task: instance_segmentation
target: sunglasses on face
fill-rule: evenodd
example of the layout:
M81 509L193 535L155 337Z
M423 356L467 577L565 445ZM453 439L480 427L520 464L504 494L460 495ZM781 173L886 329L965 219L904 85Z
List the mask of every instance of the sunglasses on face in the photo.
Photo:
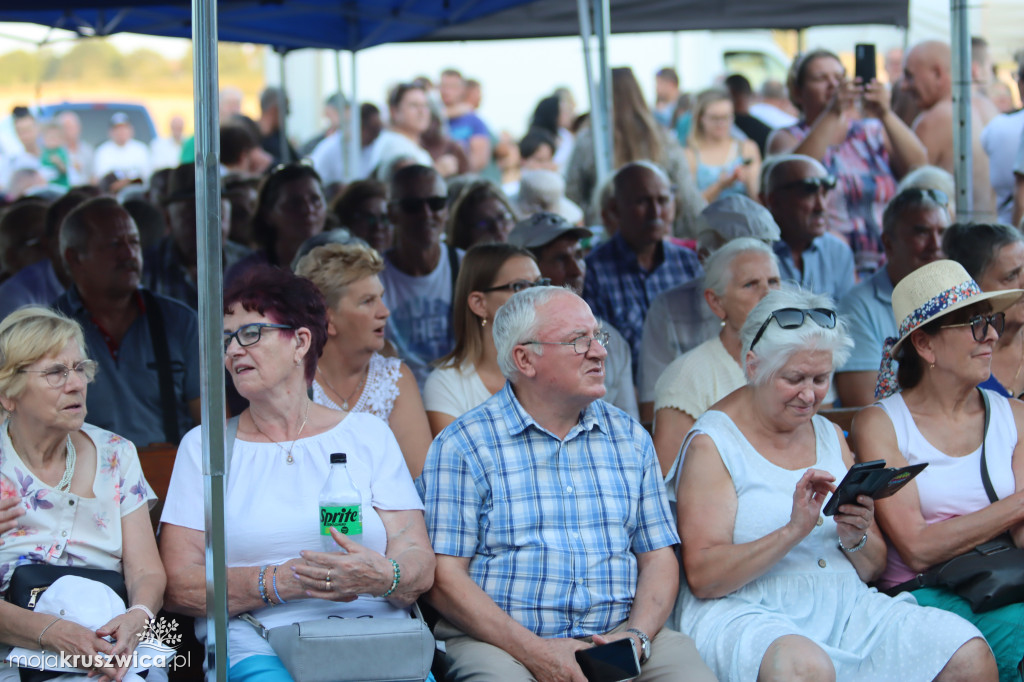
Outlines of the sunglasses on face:
M366 223L367 227L374 229L378 227L384 227L390 225L390 222L386 215L380 215L365 211L361 212L357 212L352 216Z
M268 323L252 323L241 326L234 332L223 331L225 352L229 347L232 339L236 340L241 347L246 347L255 344L260 341L262 330L267 329L287 330L294 329L294 327L287 325Z
M999 312L988 315L975 315L965 322L956 324L941 325L940 328L944 329L949 328L970 327L974 339L979 343L985 341L990 325L996 332L997 336L1001 335L1005 326L1005 312Z
M795 329L801 327L807 317L824 329L835 329L837 319L835 311L823 308L808 309L784 308L772 312L761 326L751 342L751 351L763 335L773 318L782 329Z
M65 385L71 372L75 372L78 377L87 383L91 382L94 378L99 364L95 361L89 360L83 360L70 367L61 364L57 364L42 370L21 369L20 373L34 373L41 374L46 380L49 385L54 388L59 388Z
M441 212L447 205L447 197L441 196L433 196L424 198L410 197L393 201L392 203L398 206L404 213L411 214L415 214L421 212L425 204L432 212Z
M778 187L777 190L798 189L805 195L809 195L823 192L827 193L833 190L837 185L837 179L832 176L825 176L821 177L811 177L787 183Z
M551 279L542 277L535 281L523 280L517 280L501 285L489 287L481 290L484 293L503 290L511 290L514 294L526 289L539 286L546 286L551 283Z

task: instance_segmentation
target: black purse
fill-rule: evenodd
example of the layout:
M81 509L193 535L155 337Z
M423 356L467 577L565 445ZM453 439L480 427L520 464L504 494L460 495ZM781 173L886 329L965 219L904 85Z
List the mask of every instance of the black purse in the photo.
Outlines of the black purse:
M6 601L28 610L34 610L39 597L53 582L64 576L71 575L101 582L111 588L127 605L128 601L126 584L123 575L117 571L91 568L53 565L41 563L19 565L13 572L6 595ZM19 668L20 682L42 682L62 674L58 671L40 670L29 668Z
M1024 602L1024 549L1017 548L1007 532L971 550L935 566L911 580L895 587L888 593L893 594L909 589L917 589L921 587L946 587L967 601L974 613L984 613L1013 603ZM981 477L987 495L993 504L999 499L992 485L987 466L984 439L987 435L990 416L989 399L984 390L979 389L984 403L985 413L982 451L981 456Z

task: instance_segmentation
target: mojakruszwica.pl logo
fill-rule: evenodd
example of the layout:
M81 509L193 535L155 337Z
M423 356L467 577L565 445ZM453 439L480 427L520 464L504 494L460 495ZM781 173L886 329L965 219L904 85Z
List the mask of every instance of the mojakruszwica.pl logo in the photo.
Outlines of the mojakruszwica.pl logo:
M17 667L75 672L84 672L97 667L113 665L118 668L126 667L130 670L158 667L173 670L190 667L190 654L180 654L175 649L181 643L182 635L176 632L179 623L174 619L168 620L161 617L149 621L140 638L140 642L132 653L112 656L101 654L92 655L70 654L63 652L44 652L11 656L8 660Z

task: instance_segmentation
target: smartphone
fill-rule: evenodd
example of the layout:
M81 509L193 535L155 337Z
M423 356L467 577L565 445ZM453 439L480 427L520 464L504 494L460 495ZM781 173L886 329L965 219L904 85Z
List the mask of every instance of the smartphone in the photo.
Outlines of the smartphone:
M860 79L862 84L866 85L877 78L876 69L876 49L874 44L856 44L855 49L855 77Z
M842 505L854 503L858 495L867 495L877 500L893 495L906 485L927 466L927 462L900 468L885 468L885 460L877 460L869 462L853 464L823 509L823 514L827 516L834 515Z
M576 659L588 682L624 682L638 677L641 672L639 659L637 654L634 640L630 638L624 638L610 643L576 651Z

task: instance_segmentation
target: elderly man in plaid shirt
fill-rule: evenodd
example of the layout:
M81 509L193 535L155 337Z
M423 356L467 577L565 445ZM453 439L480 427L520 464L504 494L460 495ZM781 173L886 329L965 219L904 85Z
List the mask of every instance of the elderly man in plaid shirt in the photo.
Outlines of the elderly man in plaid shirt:
M602 401L606 337L585 301L564 288L538 287L516 293L499 311L492 328L502 371L509 381L497 394L447 427L432 443L419 485L425 501L427 525L437 557L435 584L428 597L443 617L435 632L446 644L450 680L567 680L585 682L575 651L617 639L632 638L642 662L641 680L714 680L688 636L662 629L676 596L679 570L673 547L678 543L651 440L642 427L624 412Z

